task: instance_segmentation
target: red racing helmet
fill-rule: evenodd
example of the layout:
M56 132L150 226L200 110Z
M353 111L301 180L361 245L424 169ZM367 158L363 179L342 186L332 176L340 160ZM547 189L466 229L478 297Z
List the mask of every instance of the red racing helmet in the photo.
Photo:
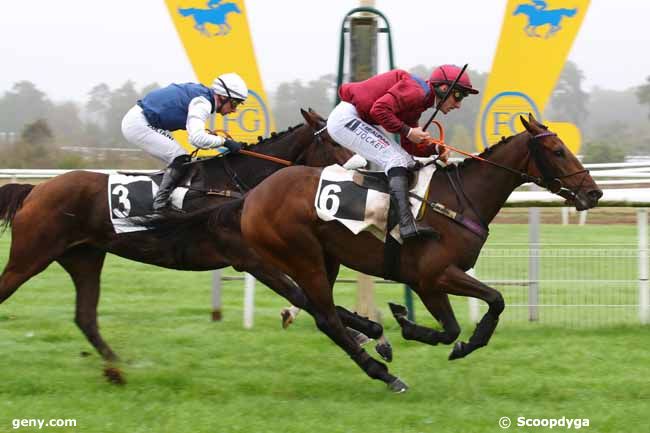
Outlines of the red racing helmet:
M461 71L461 67L454 65L448 64L446 65L439 66L433 70L429 80L433 85L446 84L451 85L458 76ZM459 88L464 91L470 94L479 94L478 90L473 88L471 82L470 78L467 72L463 72L455 87Z

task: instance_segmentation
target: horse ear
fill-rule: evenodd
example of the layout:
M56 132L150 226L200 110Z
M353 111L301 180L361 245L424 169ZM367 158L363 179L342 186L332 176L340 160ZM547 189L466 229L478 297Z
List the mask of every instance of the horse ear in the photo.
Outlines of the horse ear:
M307 123L312 126L314 122L312 116L308 112L301 108L301 110L300 108L301 114Z
M524 117L520 115L520 120L527 131L531 132L531 127L528 121L525 120ZM531 116L532 116L529 112L529 120Z
M539 123L532 113L529 112L528 117L529 117L528 122L532 124L536 124Z

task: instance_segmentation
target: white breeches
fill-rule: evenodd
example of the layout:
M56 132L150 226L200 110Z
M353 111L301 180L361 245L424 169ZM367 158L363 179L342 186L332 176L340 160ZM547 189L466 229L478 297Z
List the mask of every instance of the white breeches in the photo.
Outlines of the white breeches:
M168 165L178 156L189 153L174 139L169 131L155 128L150 125L143 114L141 106L135 105L124 116L121 127L124 137L131 143L139 147L149 154L161 160Z
M376 164L386 173L393 167L400 167L411 168L415 163L413 157L409 154L383 130L367 123L360 118L356 109L352 104L345 102L340 102L329 115L327 123L327 129L330 136L338 143Z

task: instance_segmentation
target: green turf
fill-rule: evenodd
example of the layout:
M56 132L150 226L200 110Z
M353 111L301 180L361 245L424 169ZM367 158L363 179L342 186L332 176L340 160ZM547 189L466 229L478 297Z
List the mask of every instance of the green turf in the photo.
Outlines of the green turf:
M242 329L242 282L228 282L223 289L224 319L220 324L209 321L211 274L170 271L109 257L105 266L99 323L106 339L121 356L128 385L121 387L107 384L101 374L103 364L73 323L74 291L67 275L56 264L23 286L0 309L0 432L11 431L13 418L76 419L77 427L23 428L18 431L95 432L261 432L374 432L378 433L419 432L499 432L499 417L558 418L589 418L589 432L643 432L649 429L650 390L647 373L650 364L649 327L630 325L580 329L505 320L487 347L453 364L446 360L450 347L433 347L401 340L397 326L387 315L386 300L402 300L401 286L378 286L376 299L384 318L386 333L394 344L395 358L389 369L412 386L408 393L394 396L379 382L370 380L336 347L318 332L310 318L303 314L289 330L281 330L278 311L287 303L258 284L254 330ZM635 245L635 226L566 228L545 226L542 237L549 242L587 242ZM494 226L491 243L527 241L527 226ZM354 286L347 283L336 288L337 303L354 306ZM473 328L467 321L467 302L462 299L457 307L465 341ZM7 262L8 235L0 239L0 263ZM418 305L417 320L431 326L433 322ZM511 428L507 431L551 431L540 427Z

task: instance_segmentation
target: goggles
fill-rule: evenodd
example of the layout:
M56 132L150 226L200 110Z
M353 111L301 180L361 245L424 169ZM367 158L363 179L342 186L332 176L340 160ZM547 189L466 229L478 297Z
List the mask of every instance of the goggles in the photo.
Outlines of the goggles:
M229 100L233 109L235 109L244 102L244 100L231 98Z
M464 98L468 96L468 93L464 91L458 89L454 89L452 92L452 95L457 102L461 102Z

